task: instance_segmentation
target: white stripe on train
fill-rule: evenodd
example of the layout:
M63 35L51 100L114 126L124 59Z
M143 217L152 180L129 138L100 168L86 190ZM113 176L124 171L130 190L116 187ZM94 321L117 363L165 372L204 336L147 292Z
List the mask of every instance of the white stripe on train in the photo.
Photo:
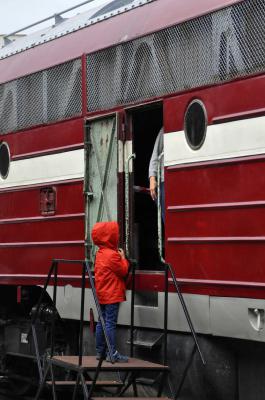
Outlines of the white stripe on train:
M208 126L205 140L201 148L197 150L191 149L187 142L184 131L173 132L165 134L164 138L165 156L165 166L179 165L180 164L207 161L219 159L224 159L238 157L261 154L265 154L265 117L254 118L241 120Z
M201 148L197 150L191 149L187 142L184 131L173 132L165 134L164 138L165 156L165 166L177 165L181 164L231 158L238 157L261 154L265 154L265 117L258 117L208 126L205 140ZM84 149L70 151L20 160L12 161L7 179L0 179L0 189L5 188L60 181L79 178L83 178L84 174ZM122 150L123 146L119 143L119 154L118 171L122 172L124 163L128 152L132 151L131 146L131 140L125 144L125 155Z

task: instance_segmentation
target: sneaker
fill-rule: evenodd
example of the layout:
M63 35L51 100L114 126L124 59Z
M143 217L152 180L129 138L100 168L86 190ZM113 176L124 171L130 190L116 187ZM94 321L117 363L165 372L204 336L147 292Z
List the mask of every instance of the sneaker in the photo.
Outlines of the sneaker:
M121 355L117 350L113 355L112 357L114 362L125 363L127 363L129 359L127 356ZM107 355L106 360L107 362L111 362L111 360L109 356L110 355Z

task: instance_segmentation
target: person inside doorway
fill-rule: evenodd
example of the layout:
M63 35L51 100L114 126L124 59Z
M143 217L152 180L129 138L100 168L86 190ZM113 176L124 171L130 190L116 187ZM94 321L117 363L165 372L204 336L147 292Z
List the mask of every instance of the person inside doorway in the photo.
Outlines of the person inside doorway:
M165 217L165 203L164 180L164 155L161 156L164 150L164 131L163 126L159 132L156 139L153 150L149 165L149 182L150 194L153 200L157 202L157 197L158 175L158 169L160 164L160 194L161 214L164 223Z

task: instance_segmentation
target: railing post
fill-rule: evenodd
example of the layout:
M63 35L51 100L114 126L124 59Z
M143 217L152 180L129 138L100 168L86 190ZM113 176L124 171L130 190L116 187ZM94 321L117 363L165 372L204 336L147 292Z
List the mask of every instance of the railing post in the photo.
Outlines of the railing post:
M85 291L85 282L86 266L84 262L82 265L82 275L81 294L81 298L80 317L80 323L79 342L79 366L83 365L82 364L83 350L83 336L84 316L84 311Z
M130 248L130 164L131 160L132 160L136 158L136 154L132 153L127 159L125 163L125 253L127 258L129 258Z
M93 197L93 193L89 189L89 174L88 174L90 162L91 140L91 128L90 124L85 123L84 126L84 183L83 190L85 206L85 219L84 223L85 229L85 258L87 262L91 256L91 250L92 246L90 236L90 232L89 213L89 209L90 203Z
M98 299L96 293L96 291L89 263L87 260L84 264L85 264L86 270L88 274L89 279L92 292L95 303L100 321L101 322L105 340L107 349L108 349L111 362L112 363L114 363L113 357L110 344L106 330L104 319L102 313Z
M58 261L55 261L54 264L54 277L53 296L53 310L52 317L51 336L51 357L53 357L54 349L54 338L55 322L56 310L57 292L58 274Z
M35 350L38 369L40 382L42 382L43 378L43 370L42 368L40 354L39 350L38 339L36 334L35 323L39 313L40 306L42 301L48 285L50 281L51 276L54 271L55 266L55 262L53 259L53 261L50 268L43 288L37 304L35 313L34 314L31 322L31 326L30 330L32 331L33 339ZM28 335L31 332L29 331Z
M135 263L136 262L132 261L132 278L131 297L131 312L130 331L130 357L133 357L134 353L134 314L135 296Z
M206 362L204 358L199 344L197 339L197 335L194 329L193 324L186 305L182 294L180 290L179 285L176 278L173 270L170 264L167 264L173 280L174 285L177 291L178 296L187 321L193 337L195 344L200 356L203 365L206 365Z
M47 288L48 285L50 281L51 276L54 271L55 265L55 261L53 260L45 283L38 301L35 314L34 315L32 321L32 325L34 325L36 321L39 311L40 306Z
M165 271L164 276L165 280L164 284L165 286L164 299L164 333L163 337L164 343L163 350L164 354L163 357L163 361L164 365L167 365L167 349L168 329L168 295L169 281L168 283L169 275L169 271L168 266L169 265L165 264Z

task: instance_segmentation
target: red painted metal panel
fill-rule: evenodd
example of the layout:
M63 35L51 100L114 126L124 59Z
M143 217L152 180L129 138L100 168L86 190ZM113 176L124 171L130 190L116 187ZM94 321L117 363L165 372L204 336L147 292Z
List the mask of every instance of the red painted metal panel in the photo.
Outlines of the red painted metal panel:
M168 217L166 225L166 258L174 267L178 277L185 279L194 279L249 282L265 282L264 262L265 240L265 210L264 206L265 192L265 177L260 172L265 166L264 155L257 158L238 159L235 163L225 162L214 165L214 162L185 167L176 168L166 172L166 180L167 186L166 193L167 205L173 207L172 211L168 211ZM228 287L221 288L219 284L213 292L210 286L208 294L236 296L234 288ZM198 293L202 293L198 287L191 291ZM167 190L171 187L181 188L181 190ZM242 290L241 295L248 296L246 291ZM178 211L173 211L175 206ZM203 293L207 293L205 287Z
M31 221L17 224L1 224L0 235L0 246L5 243L19 242L21 241L25 242L70 241L79 239L81 241L84 237L84 216L69 219L51 220L45 220L44 217L41 221L35 222Z
M166 175L167 195L167 202L169 206L183 205L236 202L261 201L265 200L265 174L259 173L265 169L265 155L260 158L251 160L250 158L244 159L238 159L236 163L223 163L221 164L215 163L195 165L192 169L192 167L167 170ZM169 190L173 186L182 190Z
M100 49L138 37L193 18L197 16L206 14L214 10L229 6L243 0L188 0L184 2L181 0L158 0L145 6L137 8L131 11L109 19L99 23L56 39L44 44L7 58L0 61L0 83L12 80L18 77L42 70L69 60L80 57L85 53L90 53Z
M241 237L254 237L265 236L265 203L262 207L228 208L182 211L169 213L170 224L168 225L167 232L168 237Z
M262 242L243 242L197 243L167 243L167 259L177 270L177 276L181 278L197 279L237 281L254 282L265 282L264 265L264 254L265 244L263 240Z
M30 158L38 157L47 155L51 155L56 153L58 154L59 153L76 150L85 148L83 143L78 143L80 144L75 144L71 145L58 147L45 150L29 152L30 153L24 153L14 156L12 156L12 161L15 161Z
M182 292L187 293L194 293L194 292L207 295L217 295L233 297L243 297L260 299L265 297L264 283L228 281L195 280L179 279L179 283L181 287ZM24 274L0 274L1 284L8 285L40 285L45 283L48 270L42 274L30 273ZM162 273L151 274L149 273L141 272L136 275L136 286L137 290L164 291L164 278ZM60 286L70 284L75 287L80 287L80 283L81 273L77 264L74 272L70 275L68 270L60 271L59 269L58 279L59 277L58 285ZM169 292L175 292L172 282L169 282ZM130 283L128 283L128 289L130 289ZM179 300L176 294L176 302ZM61 272L65 272L63 276ZM51 278L51 283L54 281Z
M265 114L264 100L265 82L265 75L253 77L221 85L191 91L187 93L178 95L177 97L172 97L164 100L164 116L165 132L179 131L184 129L184 117L186 109L189 103L195 98L201 99L204 103L207 111L208 119L208 123L211 124L229 119L238 119L252 117L256 115Z
M19 247L12 247L0 248L0 266L1 274L33 274L33 276L41 274L47 275L52 259L58 258L65 259L84 259L84 245L77 242L76 244L62 244L41 246ZM69 274L76 274L77 269L75 265L69 265L69 267L64 269L64 273Z
M35 152L39 153L47 150L56 149L69 146L73 146L77 144L83 143L83 118L78 118L80 119L71 120L36 128L17 133L12 133L4 135L4 139L9 145L12 157L14 157L25 154Z
M168 167L165 174L167 215L166 226L166 259L173 265L177 276L183 283L182 287L184 292L224 296L265 298L265 272L264 268L265 236L265 175L261 173L265 167L265 155L257 155L232 159L192 163ZM188 92L175 97L164 99L164 123L166 132L183 131L186 107L192 99L199 98L205 103L210 124L265 115L264 100L265 76L258 76L230 83Z
M178 278L182 293L194 293L203 295L235 297L256 298L265 298L265 282L258 282L247 281L249 282L240 281L214 280ZM151 273L141 272L136 275L136 284L137 290L164 291L164 278L163 273L149 274ZM169 291L171 292L175 292L174 286L170 278ZM176 295L176 303L178 300L177 293ZM178 269L177 274L178 276Z
M84 213L76 213L78 214L73 214L55 215L57 216L51 215L46 215L44 218L43 216L24 218L19 218L1 219L0 221L0 225L11 224L30 223L46 221L53 221L68 220L72 220L82 218L84 217Z
M18 218L41 217L40 201L40 187L36 188L20 188L20 190L16 191L12 188L5 192L0 192L0 221L3 219ZM83 213L84 209L83 196L83 183L79 181L77 182L65 182L62 184L55 185L57 192L57 202L56 215L60 215L78 213ZM40 186L41 187L46 187L50 185L45 184ZM47 217L43 217L44 220Z

